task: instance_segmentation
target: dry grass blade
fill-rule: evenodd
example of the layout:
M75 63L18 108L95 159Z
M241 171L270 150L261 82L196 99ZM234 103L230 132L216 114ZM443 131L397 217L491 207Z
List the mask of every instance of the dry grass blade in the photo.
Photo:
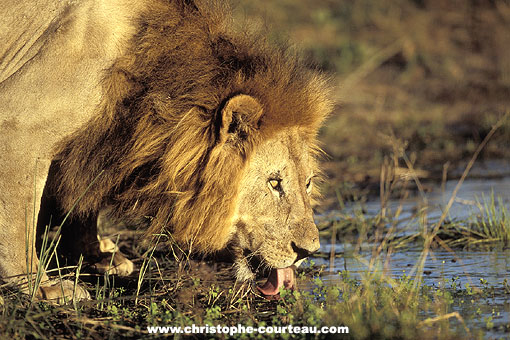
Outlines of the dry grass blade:
M421 255L417 268L417 273L414 288L417 287L423 275L423 270L432 241L436 236L440 227L444 222L454 202L458 192L478 157L480 153L485 147L494 134L503 124L507 119L510 114L508 111L504 116L499 119L496 124L494 124L489 132L477 148L463 172L461 177L457 183L447 204L443 211L441 216L435 225L431 233L426 236L424 245L424 249Z
M440 321L449 319L453 317L457 319L458 321L462 323L464 329L468 334L469 336L470 332L465 323L464 320L461 315L457 312L452 312L450 313L431 318L426 319L420 322L416 325L420 328L426 326L427 326Z
M341 88L344 95L348 95L350 89L368 75L379 67L386 61L401 51L405 42L404 38L400 38L391 44L380 50L371 57L364 63L342 81L342 85Z

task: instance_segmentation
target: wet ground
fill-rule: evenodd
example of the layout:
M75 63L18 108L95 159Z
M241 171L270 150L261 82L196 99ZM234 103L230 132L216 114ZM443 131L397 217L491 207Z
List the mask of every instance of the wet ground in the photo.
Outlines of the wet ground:
M439 245L431 248L424 265L423 285L435 288L445 288L453 295L454 301L451 311L458 311L466 321L467 326L487 326L487 321L494 323L492 330L485 333L485 338L496 338L509 336L508 329L510 322L510 249L504 245L488 248L468 249L445 249ZM322 241L321 256L313 259L316 264L323 264L330 272L323 274L324 281L332 283L341 279L337 272L347 270L353 278L360 278L370 272L384 273L395 279L413 275L422 254L422 246L412 244L400 250L395 250L389 255L383 253L372 259L375 244L368 242L356 243L355 238L349 242L337 241L333 248L336 257L324 256L331 253L332 246L329 239ZM474 221L472 216L480 216L485 205L489 205L494 197L497 210L510 205L510 166L506 163L499 162L474 168L471 176L462 184L448 215L447 221ZM429 227L439 219L457 184L458 180L451 180L439 185L433 186L429 192L416 194L405 200L392 200L386 205L388 212L393 212L402 207L396 232L396 236L405 236L418 232L424 225L418 217L417 211L426 212ZM374 217L381 211L381 202L376 199L366 202L349 204L341 211L331 211L317 218L322 219L341 219L337 216L356 216L363 214L364 218ZM373 265L369 270L371 259Z

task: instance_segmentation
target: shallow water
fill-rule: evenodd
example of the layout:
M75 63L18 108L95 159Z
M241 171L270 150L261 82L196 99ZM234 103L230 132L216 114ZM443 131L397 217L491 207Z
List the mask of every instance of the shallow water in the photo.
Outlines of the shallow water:
M450 252L439 247L430 250L424 266L423 285L440 288L444 286L448 289L467 291L471 288L478 289L491 289L494 293L485 300L476 314L473 305L469 306L460 300L454 303L453 311L457 311L467 319L469 325L483 326L485 318L492 316L496 328L486 333L485 338L508 336L508 333L501 333L495 330L500 326L510 324L510 296L508 288L510 284L510 249L496 249L475 251L457 250ZM372 256L373 244L362 244L360 250L355 252L353 244L337 242L334 249L337 256L333 262L319 257L313 259L315 263L325 265L331 272L323 276L323 280L332 284L342 278L335 272L348 270L352 277L360 278L368 272L384 273L398 279L404 275L413 276L414 268L419 261L422 250L418 248L394 251L389 257L382 255L374 260L375 265L369 270L368 264ZM485 202L489 202L492 196L496 198L496 206L503 205L508 209L510 205L510 180L508 164L500 163L496 166L474 169L477 176L484 176L491 168L490 178L467 179L460 188L447 218L453 221L463 221L480 212L480 208ZM413 219L417 210L427 206L427 217L430 224L439 219L457 184L456 180L446 182L444 186L437 186L430 192L423 195L419 194L404 201L394 200L389 202L387 208L394 212L401 205L403 209L399 219L404 222L398 224L397 233L404 235L418 231L420 223ZM356 210L363 209L363 215L368 217L377 215L382 207L378 199L361 204L353 204L345 208L341 213L356 215ZM340 215L340 211L331 211L327 214L318 216L318 220L336 218ZM331 247L327 239L322 241L321 253L331 253Z
M440 248L430 250L424 269L427 274L424 277L426 284L431 284L436 280L443 277L454 277L459 276L461 284L480 285L480 276L492 284L500 283L506 278L510 279L510 249L497 248L487 251L466 251L456 249L453 253ZM492 195L508 208L510 204L510 176L499 179L486 179L466 180L458 192L457 197L447 218L451 220L466 220L471 216L480 213L479 206L491 200ZM339 270L347 269L354 273L366 271L365 263L369 261L372 252L373 244L362 244L360 256L352 257L353 246L347 243L335 245L335 252L343 255L334 262L334 269ZM406 222L399 224L398 232L402 235L417 231L419 222L411 219L419 206L423 204L423 198L416 197L403 201L390 201L388 207L394 212L400 204L403 208L400 219ZM439 189L425 195L428 203L427 215L430 223L438 220L444 207L450 198L457 181L448 181L443 191ZM388 260L387 268L392 275L401 275L405 272L409 273L410 269L417 263L421 253L421 249L412 249L398 252L394 252ZM380 210L380 201L370 201L363 204L364 216L375 216ZM332 247L326 241L322 241L321 252L329 253ZM346 208L353 214L355 209L360 207L354 205ZM315 263L323 263L324 259L316 258ZM325 218L330 218L334 212L330 212ZM387 261L385 257L379 261Z
M504 278L508 280L510 286L510 250L492 251L457 251L453 254L446 251L436 249L430 251L424 266L423 280L425 285L440 287L446 279L456 278L457 283L464 287L468 284L472 287L484 288L486 284L481 282L482 278L488 285L502 285ZM377 258L370 272L382 272L395 278L412 275L414 266L420 260L421 249L412 249L393 253L388 259L382 255ZM352 275L360 276L366 273L371 257L371 249L356 255L346 250L341 258L335 258L333 265L333 271L348 270ZM330 261L323 258L314 258L315 264L331 265Z
M474 214L480 212L479 206L485 202L489 202L492 195L496 200L497 205L500 198L502 203L508 207L510 200L510 177L503 178L489 179L469 179L464 182L457 193L453 204L449 211L448 216L450 220L465 220ZM423 196L419 195L401 202L397 200L393 200L389 202L389 208L393 211L402 204L404 213L402 217L409 217L419 207L423 207L424 203L428 205L427 213L430 220L438 219L441 215L444 208L450 199L458 181L446 181L444 188L438 187L434 187L432 192L423 194L427 202L424 202ZM379 200L365 202L365 209L369 215L376 215L379 211L381 207Z
M455 297L450 312L459 312L469 329L484 329L483 337L489 339L510 338L509 334L504 330L510 323L510 250L492 251L458 251L453 254L445 251L435 249L430 252L424 265L423 285L439 289L443 288L449 290ZM403 276L414 277L413 269L418 262L421 254L421 249L412 249L393 253L388 259L384 256L378 257L370 271L368 264L371 258L371 249L362 250L359 254L352 253L348 247L336 245L335 249L344 252L342 257L335 258L333 263L323 258L313 258L314 262L319 265L323 265L333 270L321 275L323 283L333 285L342 279L338 272L347 270L351 277L359 279L368 274L386 274L397 280ZM486 321L491 316L494 327L490 330L485 329ZM479 295L471 296L469 291L478 292L486 292ZM330 250L330 244L325 244L322 248L326 251ZM301 287L301 289L314 289L310 287ZM458 323L456 319L451 319L453 323Z
M443 277L454 277L459 276L462 284L472 281L474 285L479 285L479 277L483 277L491 283L501 282L504 278L510 279L510 250L501 247L485 251L467 251L455 249L453 253L441 248L431 249L424 268L427 273L424 277L427 284L432 284L434 280ZM491 167L490 176L498 178L478 179L468 179L463 183L449 212L447 219L453 221L466 221L475 215L479 215L484 204L490 204L491 197L495 198L496 208L504 207L510 211L510 176L498 177L498 174L509 174L510 164L498 162ZM392 200L386 205L389 211L395 212L400 205L402 208L396 233L400 236L418 232L421 224L416 217L416 211L426 206L426 212L429 226L439 219L457 184L457 180L446 181L444 186L435 186L432 191L423 195L419 194L405 200ZM363 244L359 255L353 257L353 244L337 242L335 252L339 255L334 264L334 269L339 270L347 269L353 273L362 272L367 268L363 263L369 261L374 244ZM400 275L414 266L418 260L422 249L405 249L407 250L394 252L388 260L388 270L391 275ZM343 215L354 215L362 208L364 217L373 217L377 215L382 207L378 199L362 203L354 203L349 205L342 211ZM318 221L339 218L340 212L334 210L317 217ZM472 170L478 177L489 173L488 168L479 167ZM331 247L327 240L322 240L321 253L330 253ZM320 258L315 258L316 263L331 263ZM379 261L387 261L384 257Z

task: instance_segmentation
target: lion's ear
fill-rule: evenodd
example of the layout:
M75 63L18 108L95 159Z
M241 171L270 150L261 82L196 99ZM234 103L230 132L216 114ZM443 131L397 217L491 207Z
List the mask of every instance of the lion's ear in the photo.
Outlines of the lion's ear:
M222 116L220 130L220 140L223 142L227 142L231 141L235 143L243 142L245 140L254 132L259 128L261 116L263 112L261 104L255 98L248 95L241 94L235 96L228 100L223 109L221 114Z

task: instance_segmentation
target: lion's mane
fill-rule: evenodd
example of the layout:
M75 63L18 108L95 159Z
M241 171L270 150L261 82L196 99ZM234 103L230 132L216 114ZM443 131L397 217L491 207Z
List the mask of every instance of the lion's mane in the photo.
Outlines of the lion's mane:
M315 146L317 130L330 110L328 87L324 78L308 68L290 48L272 47L254 33L234 33L225 10L209 1L170 0L154 0L140 19L138 32L131 41L129 50L107 70L102 84L103 95L96 114L83 126L58 146L56 159L59 167L56 192L64 209L82 217L97 214L102 207L111 206L116 215L135 219L141 216L150 216L147 236L167 231L178 241L192 243L195 249L207 252L223 248L228 240L242 172L255 148L277 132L290 127L299 127L311 147ZM218 128L222 110L228 100L239 93L257 98L264 112L258 126L247 130L245 138L234 145L221 148Z

